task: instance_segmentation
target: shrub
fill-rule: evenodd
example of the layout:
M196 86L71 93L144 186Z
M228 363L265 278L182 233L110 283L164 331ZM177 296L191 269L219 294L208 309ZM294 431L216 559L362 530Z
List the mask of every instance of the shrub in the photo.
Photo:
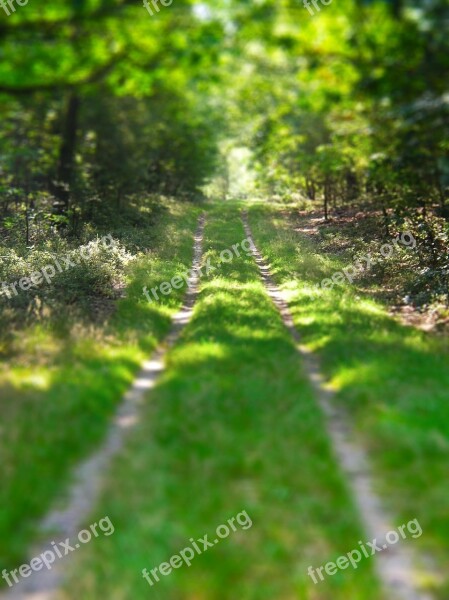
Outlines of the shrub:
M14 249L0 248L2 259L0 266L0 278L6 285L18 282L23 278L35 273L54 270L54 275L49 277L49 281L43 280L36 285L32 284L29 290L23 290L16 284L17 294L11 292L10 297L6 295L4 286L0 301L16 311L31 310L36 304L53 308L69 304L83 303L92 296L113 297L114 289L124 281L127 266L134 257L116 240L103 238L94 240L75 248L69 249L67 242L60 242L56 252L48 249L32 249L26 257L19 255Z

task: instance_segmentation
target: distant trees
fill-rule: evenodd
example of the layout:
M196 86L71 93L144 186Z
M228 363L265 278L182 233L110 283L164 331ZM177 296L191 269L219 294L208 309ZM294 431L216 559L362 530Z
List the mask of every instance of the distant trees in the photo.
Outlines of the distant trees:
M321 204L326 215L331 207L369 203L380 209L435 211L448 218L449 176L449 99L447 93L447 74L449 70L449 44L444 25L449 26L449 6L445 0L427 2L372 0L347 0L324 8L312 18L308 13L272 1L270 19L263 20L265 43L256 50L255 42L248 42L262 27L248 12L248 19L236 35L246 53L234 84L239 88L241 105L246 107L241 118L254 123L244 132L252 146L262 185L270 193L288 194L297 192ZM243 72L252 72L251 79L244 80ZM255 109L248 110L250 98Z
M139 190L194 197L213 171L217 152L217 113L210 109L206 86L200 94L194 89L214 55L214 46L220 41L221 27L218 23L203 23L195 17L188 3L183 1L151 19L141 6L127 0L103 0L99 3L88 0L53 0L38 9L30 4L0 23L0 51L9 59L0 63L0 101L2 148L2 165L0 169L0 232L8 233L4 223L23 222L24 243L31 243L29 231L36 219L76 233L83 221L108 211L121 209L126 196ZM188 45L192 35L197 45L195 56Z
M73 1L53 0L37 11L29 5L0 24L0 47L9 60L0 64L0 100L3 166L0 175L0 219L20 212L27 229L38 211L53 212L54 221L63 227L65 219L71 226L106 210L121 210L127 193L142 190L191 198L217 167L218 141L233 138L238 146L252 149L262 191L283 194L298 193L319 204L328 217L338 206L369 203L383 212L417 210L448 216L449 156L449 105L446 80L449 69L449 43L443 27L449 20L449 8L445 0L421 3L410 0L346 0L326 6L314 16L289 0L267 0L256 5L232 2L195 13L187 0L181 0L150 18L144 8L128 0Z

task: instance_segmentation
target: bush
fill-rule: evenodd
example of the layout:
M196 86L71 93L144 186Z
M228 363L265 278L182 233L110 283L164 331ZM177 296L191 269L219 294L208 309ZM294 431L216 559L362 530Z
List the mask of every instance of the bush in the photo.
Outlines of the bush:
M123 283L127 266L134 257L121 243L109 236L91 241L76 248L69 249L67 242L60 241L56 252L49 249L34 249L25 257L20 256L14 249L0 248L0 254L3 258L0 267L0 280L4 282L0 301L16 311L31 310L37 305L55 308L62 305L83 304L85 300L93 296L112 297L116 287ZM17 283L25 278L29 278L33 273L41 275L40 280L34 275L37 284L30 282L30 289L21 289ZM11 287L15 282L17 293ZM23 288L27 288L29 284L23 284ZM7 285L9 289L9 298L6 289Z

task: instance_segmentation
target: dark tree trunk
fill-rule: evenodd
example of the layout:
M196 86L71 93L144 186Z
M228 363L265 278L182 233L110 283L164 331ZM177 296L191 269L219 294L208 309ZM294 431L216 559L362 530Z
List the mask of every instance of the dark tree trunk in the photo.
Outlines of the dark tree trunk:
M350 201L356 200L359 194L359 187L358 180L356 175L353 171L349 170L345 172L346 192L346 199Z
M401 19L402 15L403 7L403 0L392 0L392 10L393 14L396 19Z
M76 149L77 133L80 103L80 97L75 93L71 93L68 99L64 120L62 132L62 136L58 162L56 181L53 191L61 207L60 213L65 214L69 208L70 196L70 188L73 177L73 166Z
M327 222L328 220L328 209L330 197L330 184L329 179L330 178L326 177L324 187L324 217Z
M316 191L315 186L313 179L306 178L306 192L308 196L309 199L314 200L315 200L316 195Z
M387 211L385 205L382 205L383 222L385 230L385 234L386 238L390 238L389 220Z

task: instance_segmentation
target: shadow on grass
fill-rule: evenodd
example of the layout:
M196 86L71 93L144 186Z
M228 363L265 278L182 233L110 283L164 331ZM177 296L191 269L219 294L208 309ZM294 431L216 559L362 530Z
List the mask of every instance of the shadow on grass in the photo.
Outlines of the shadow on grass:
M82 320L74 322L66 315L58 315L60 327L40 326L17 332L17 357L8 372L0 373L0 405L3 417L0 445L0 460L2 467L2 484L0 488L0 565L13 569L21 564L27 546L33 538L39 520L69 480L71 468L91 453L101 441L118 404L132 381L143 359L151 352L170 328L171 314L180 306L184 291L179 289L158 305L149 305L142 293L143 285L154 285L172 277L178 270L190 268L193 233L196 227L198 210L193 210L187 214L179 214L177 237L172 239L172 260L160 261L153 257L143 259L130 275L131 280L126 297L118 302L116 312L104 327L88 328ZM164 248L163 254L168 257L171 248ZM160 223L160 229L168 228L168 223Z
M435 555L446 574L449 566L449 494L445 474L449 453L449 406L446 393L449 387L448 350L447 342L402 325L389 316L383 306L351 286L337 287L330 291L315 291L312 295L309 290L324 276L321 268L309 269L310 264L317 265L316 257L308 258L314 250L302 234L291 235L286 221L269 216L269 211L256 209L252 214L252 225L257 244L276 268L275 278L288 295L290 308L304 344L317 351L321 358L324 373L337 392L336 401L345 407L354 421L362 443L368 447L379 476L379 484L386 500L398 514L398 524L417 517L425 534L416 542ZM334 271L342 269L338 258L327 255L325 259Z
M123 455L114 462L98 511L110 516L117 530L109 542L88 551L65 589L64 598L97 598L100 593L117 600L125 596L143 600L150 593L165 600L200 598L219 600L269 600L281 598L300 598L380 600L381 596L372 573L373 564L366 560L357 571L343 571L316 587L307 575L308 565L320 565L352 549L363 536L358 524L356 513L330 449L322 418L300 365L299 356L276 311L264 293L250 260L245 268L254 274L254 282L244 283L219 277L204 285L193 319L168 357L168 368L147 400L140 424ZM245 509L254 523L250 529L236 532L197 558L190 568L182 567L150 589L140 573L144 567L151 569L177 553L207 532L213 541L216 527Z

